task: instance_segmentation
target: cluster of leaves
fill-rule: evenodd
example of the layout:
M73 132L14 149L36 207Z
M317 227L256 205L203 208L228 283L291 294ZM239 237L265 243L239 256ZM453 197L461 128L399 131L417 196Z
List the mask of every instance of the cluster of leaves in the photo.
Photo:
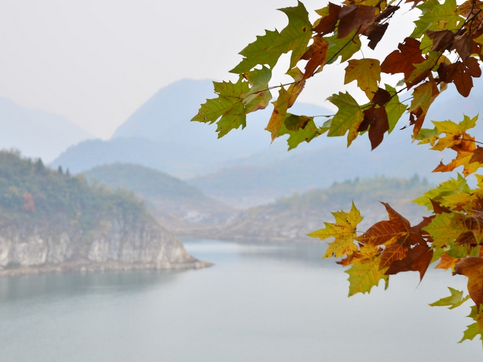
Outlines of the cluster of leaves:
M350 212L334 212L335 223L327 223L325 228L310 234L315 237L336 239L328 246L326 257L338 257L342 265L349 267L350 294L368 292L383 279L387 283L390 275L406 271L417 271L422 279L429 265L439 260L436 268L451 269L453 273L467 276L469 297L463 297L463 293L451 289L451 296L433 304L454 307L469 299L475 302L470 317L474 319L462 339L471 339L478 335L483 339L483 253L480 248L483 241L483 176L477 176L477 187L471 190L465 178L475 173L483 164L483 150L466 131L475 126L476 118L465 117L461 123L449 121L435 122L432 129L423 128L429 108L441 92L451 85L464 97L468 96L473 86L473 78L482 76L479 62L483 59L483 1L468 0L459 4L454 0L412 0L387 2L378 0L346 0L339 5L331 3L316 12L319 17L312 23L304 5L298 1L298 6L281 9L288 17L288 25L281 31L267 31L241 51L243 59L231 72L240 75L237 82L214 82L216 98L207 100L193 120L216 124L220 138L234 128L245 127L247 114L267 107L272 99L272 91L278 88L278 98L272 102L273 111L266 127L273 139L288 134L289 149L304 141L308 142L325 133L329 136L346 136L348 146L360 135L367 133L373 150L384 140L384 134L392 132L400 119L405 116L415 139L428 144L436 151L450 149L456 152L456 157L448 163L438 165L433 172L450 172L462 166L462 174L426 193L415 202L428 207L433 213L414 226L389 205L383 202L390 219L378 222L362 234L356 229L362 218L354 204ZM359 104L349 92L338 92L327 99L339 109L324 125L317 126L313 116L291 114L290 109L303 90L305 83L334 63L346 63L344 85L355 81L367 98L366 104ZM381 60L364 57L361 48L363 44L372 49L377 47L396 13L411 6L409 11L419 11L419 16L403 41ZM272 71L283 54L290 54L290 65L286 73L294 80L284 85L271 85ZM383 74L400 76L400 80L394 84L382 84L381 78L392 78ZM401 101L398 96L404 91L410 102Z
M121 190L113 192L104 186L95 187L89 186L86 180L81 176L71 176L60 168L56 171L46 168L40 159L34 160L21 158L19 153L3 151L0 154L0 227L12 225L19 225L35 227L46 224L67 229L73 229L80 233L86 233L96 228L101 220L109 220L122 218L131 221L146 215L146 210L144 204L132 194Z

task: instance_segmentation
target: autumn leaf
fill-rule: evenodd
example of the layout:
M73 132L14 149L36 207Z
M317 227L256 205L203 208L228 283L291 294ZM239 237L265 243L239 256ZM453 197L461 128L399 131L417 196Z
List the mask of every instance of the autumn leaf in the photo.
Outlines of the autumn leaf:
M388 277L385 273L386 269L381 269L379 266L379 257L367 260L360 263L351 266L351 268L345 271L349 276L349 297L357 293L369 293L373 286L378 286L381 279L385 280L387 283Z
M433 303L429 304L431 306L448 306L449 309L453 309L459 306L469 299L471 297L469 296L465 296L467 297L463 298L463 292L457 290L450 287L448 287L449 291L450 291L451 295L448 297L443 298Z
M316 137L326 132L328 129L319 129L311 117L302 116L298 116L290 114L286 114L286 117L278 132L278 136L289 135L289 138L287 139L288 149L289 150L296 148L301 142L309 142Z
M415 68L414 64L420 63L424 61L420 47L420 43L418 40L411 38L406 38L403 43L398 44L398 49L389 54L385 59L381 65L382 72L391 74L404 73L405 78L409 78L412 72Z
M280 87L279 95L278 99L271 103L274 105L274 109L272 115L266 128L267 131L271 132L272 137L272 141L277 138L282 124L285 119L287 113L287 109L291 107L295 101L302 90L305 82L299 82L291 85L289 87L286 91L284 87Z
M338 93L340 94L335 94L327 99L339 108L339 109L332 119L330 129L328 133L328 137L343 136L348 132L348 147L357 136L358 128L364 117L362 110L353 97L348 93Z
M319 35L323 35L328 34L334 32L337 23L339 19L339 15L341 8L341 6L329 2L327 11L328 13L327 15L322 17L314 28L314 31L318 33Z
M354 30L361 29L361 32L363 32L368 24L374 23L376 8L372 6L358 5L348 5L343 7L339 12L338 38L344 38L350 34Z
M356 80L359 88L364 91L369 99L373 98L378 89L378 84L380 81L380 76L381 70L379 62L377 59L373 59L365 58L367 59L354 60L350 60L345 70L345 76L344 83L347 84L355 80Z
M464 275L468 277L468 290L471 298L474 302L478 309L482 303L483 305L483 258L479 257L469 257L462 259L456 264L454 273Z
M270 69L274 67L282 53L280 48L273 49L273 44L280 34L278 31L270 31L266 30L265 36L257 36L257 40L250 44L239 53L245 58L234 68L230 72L238 74L242 74L249 71L257 65L267 65Z
M351 209L348 213L341 211L332 213L335 219L336 223L325 223L325 228L308 234L307 236L319 238L322 240L332 237L336 238L333 242L329 243L324 258L331 257L342 257L346 255L351 255L358 250L358 246L355 243L357 226L362 220L359 210L358 210L353 203Z
M313 76L317 69L319 68L317 72L321 71L326 61L329 44L329 42L323 38L319 37L315 37L313 43L307 51L302 57L302 59L308 60L308 61L305 67L305 71L302 80L306 79Z

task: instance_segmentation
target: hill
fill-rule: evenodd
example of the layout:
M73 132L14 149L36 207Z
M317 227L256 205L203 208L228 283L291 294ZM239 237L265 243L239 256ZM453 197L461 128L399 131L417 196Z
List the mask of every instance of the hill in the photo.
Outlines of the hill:
M69 147L87 139L93 138L93 136L72 123L64 117L38 110L25 108L18 105L4 97L0 97L0 134L0 149L18 149L25 155L31 157L40 157L46 162L50 162Z
M188 183L198 187L210 196L231 205L239 207L246 207L259 205L272 201L280 197L289 195L295 191L302 192L312 189L329 187L333 182L339 182L356 177L370 178L383 175L389 177L406 178L414 174L418 174L434 183L444 180L445 175L437 174L431 172L439 163L443 156L440 152L428 151L425 145L419 146L410 142L410 134L404 131L396 130L388 136L388 142L383 142L375 151L370 151L370 146L367 140L358 138L348 150L345 145L331 145L315 150L298 153L289 153L284 157L264 162L267 152L234 163L214 173L200 176L187 180Z
M81 175L73 177L61 169L54 171L44 166L41 159L34 160L21 158L19 154L14 152L0 152L0 262L1 274L32 273L47 271L146 268L168 269L174 267L194 267L200 264L186 253L180 241L173 235L161 227L151 216L141 200L125 190L111 191L105 186L91 187Z
M243 130L235 130L225 137L217 139L215 126L189 121L197 112L200 104L213 97L212 82L208 80L193 80L185 79L163 88L145 103L117 129L111 140L84 142L75 147L71 147L51 164L55 167L61 165L77 173L105 163L122 162L138 163L180 177L187 177L216 170L219 164L236 160L270 148L270 134L262 129L269 118L269 109L249 116L248 126ZM316 114L327 114L329 111L321 107L305 104L299 104L298 111ZM313 145L302 145L300 150L313 149ZM286 149L281 148L280 153L285 153ZM284 143L282 139L277 143Z
M201 190L165 173L139 165L115 163L115 164L99 166L83 173L86 179L92 184L104 184L114 189L128 189L144 199L157 220L171 231L179 235L186 235L195 236L198 231L216 226L220 226L230 222L240 212L233 208L206 196Z
M364 221L360 224L362 232L375 222L388 218L384 208L378 201L388 202L396 210L413 222L418 222L425 213L424 208L410 202L429 188L427 180L414 176L408 179L378 177L369 179L356 179L334 184L328 188L312 190L302 194L294 194L289 197L281 198L272 203L244 210L237 220L227 227L212 231L210 237L219 239L269 241L277 242L302 241L316 242L318 241L305 235L308 233L324 227L323 222L334 222L331 212L343 209L345 211L349 210L353 201L364 217Z

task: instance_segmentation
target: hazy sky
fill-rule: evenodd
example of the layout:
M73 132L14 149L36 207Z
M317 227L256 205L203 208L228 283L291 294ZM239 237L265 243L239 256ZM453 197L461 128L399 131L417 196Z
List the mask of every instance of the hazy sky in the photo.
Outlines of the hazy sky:
M232 1L212 0L196 1L192 0L160 1L138 0L134 1L118 0L2 0L0 8L0 94L25 107L34 108L62 115L96 136L106 139L140 106L161 88L182 78L207 79L235 79L227 72L242 59L237 53L266 29L283 28L287 17L276 8L296 5L296 0L254 0ZM334 92L331 79L338 71L333 71L312 83L302 100L323 105L326 97ZM304 1L308 9L321 8L327 1ZM392 29L394 35L398 33L395 25Z

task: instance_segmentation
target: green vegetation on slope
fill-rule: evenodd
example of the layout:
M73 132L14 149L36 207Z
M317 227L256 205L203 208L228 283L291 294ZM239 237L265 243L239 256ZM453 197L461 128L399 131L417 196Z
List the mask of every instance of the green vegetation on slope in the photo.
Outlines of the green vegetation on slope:
M228 228L219 231L215 237L222 239L230 239L272 241L315 241L305 235L310 232L319 229L323 226L323 220L329 219L331 211L350 208L352 201L371 218L366 218L361 225L366 228L377 219L386 218L385 208L377 201L387 201L397 210L413 219L418 219L424 212L420 206L410 202L428 188L428 183L425 179L421 179L416 175L409 179L379 177L368 179L357 179L334 184L329 188L312 190L300 195L296 194L282 198L270 204L246 209L236 222Z
M112 191L105 186L91 187L82 176L71 176L60 168L56 172L44 166L41 159L33 160L20 157L19 153L2 151L0 155L0 221L2 227L14 224L35 226L41 223L56 226L83 231L88 231L98 226L100 220L121 216L128 222L148 215L143 202L137 198L131 193L124 190Z
M198 200L206 197L201 190L163 172L159 171L136 164L130 164L116 163L95 167L83 173L86 179L90 182L104 183L112 188L123 188L132 190L147 200L160 198L174 200Z

